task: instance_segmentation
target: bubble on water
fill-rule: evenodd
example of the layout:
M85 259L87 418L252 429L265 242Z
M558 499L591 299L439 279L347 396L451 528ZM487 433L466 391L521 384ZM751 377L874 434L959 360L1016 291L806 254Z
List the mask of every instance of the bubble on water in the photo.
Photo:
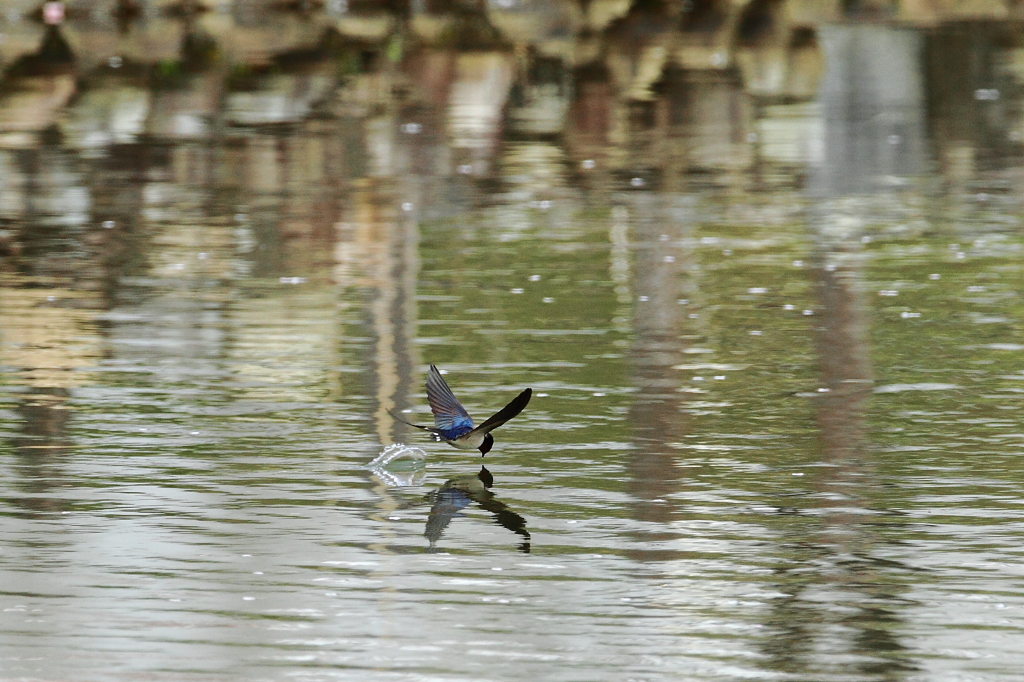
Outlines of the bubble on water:
M592 159L582 160L581 166L583 169L588 170L592 169L596 166L596 162Z
M457 169L459 174L467 174L465 175L471 174L473 170L473 166L470 164L460 164Z
M727 376L723 375L715 375L714 378L714 380L725 380Z
M606 395L606 393L602 392L595 392L591 394L595 397L605 397Z
M795 310L795 306L792 304L783 304L783 309L787 311L791 311Z
M106 229L111 229L115 227L116 225L115 221L111 220L107 220L102 222L102 227Z
M401 206L402 210L406 212L410 212L412 211L414 207L413 203L409 202L403 202Z
M903 311L900 315L901 319L919 318L922 314L918 312L913 312Z
M512 288L509 293L516 294L521 294L525 293L523 288L517 288Z
M748 335L755 336L760 336L764 333L763 332L759 330L751 330Z
M197 254L197 258L201 260L204 260L208 258L208 254L204 252L201 252Z
M47 296L46 297L46 301L49 302L53 302L57 300L55 295L49 295Z
M416 123L407 123L402 126L402 131L408 134L417 134L421 132L423 128L422 124Z
M813 310L807 309L806 309L801 312L805 316L813 316L814 314Z
M704 377L702 376L694 376L693 378L692 376L692 381L704 381Z
M291 284L293 285L306 283L306 278L302 277L280 277L279 282L283 284Z
M249 596L244 596L241 598L245 601L254 601L255 599L255 597Z
M123 59L119 56L112 56L108 58L108 65L112 68L117 69L121 67L123 63Z
M554 298L550 297L544 297L542 300L543 303L552 303L554 302Z
M968 292L975 293L985 292L987 287L981 286L968 286L967 289Z
M685 305L689 304L689 299L678 299L677 302L680 305Z
M941 277L941 275L937 273L933 273L929 275L929 279L932 280L939 280Z
M536 274L529 276L529 281L534 282L540 281L541 277L540 275Z
M747 289L747 293L752 294L764 294L768 292L767 288L763 287L751 287Z
M731 249L724 249L721 253L725 256L729 256L733 255L733 250Z
M794 260L791 264L795 267L800 268L804 266L804 261L800 260Z
M966 255L965 253L961 251L956 253L956 258L959 259L964 259Z
M676 259L675 258L674 256L668 255L663 257L663 262L668 263L674 263Z
M641 302L647 302L649 301L649 297L645 295L642 295L637 298Z
M538 202L538 207L542 210L547 210L551 208L552 204L551 200L542 200Z
M864 235L861 239L861 243L866 244L871 243L872 239L872 237L868 235Z
M644 179L639 177L633 177L630 182L631 186L636 188L643 187L645 183Z
M879 296L888 297L895 297L900 293L896 290L882 290L878 292Z
M550 395L546 393L536 393L535 396L538 397L547 397Z

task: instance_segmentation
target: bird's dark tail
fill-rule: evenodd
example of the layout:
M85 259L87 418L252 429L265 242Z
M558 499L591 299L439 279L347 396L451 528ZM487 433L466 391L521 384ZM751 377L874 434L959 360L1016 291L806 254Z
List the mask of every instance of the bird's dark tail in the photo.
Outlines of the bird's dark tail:
M388 409L387 412L396 420L409 426L427 431L433 434L436 440L438 434L437 428L429 427L415 424L408 421L395 414L392 410Z

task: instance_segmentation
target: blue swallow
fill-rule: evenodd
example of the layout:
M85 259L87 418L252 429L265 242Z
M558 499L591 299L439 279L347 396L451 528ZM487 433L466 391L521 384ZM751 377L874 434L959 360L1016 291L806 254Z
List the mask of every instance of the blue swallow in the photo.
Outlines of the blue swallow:
M472 419L466 410L454 395L435 365L430 365L426 383L427 398L435 421L434 427L412 424L392 413L397 420L410 426L430 432L435 442L444 442L458 449L479 449L482 455L486 455L492 447L494 440L490 432L502 425L519 414L530 401L533 389L527 388L503 408L480 425L475 427Z

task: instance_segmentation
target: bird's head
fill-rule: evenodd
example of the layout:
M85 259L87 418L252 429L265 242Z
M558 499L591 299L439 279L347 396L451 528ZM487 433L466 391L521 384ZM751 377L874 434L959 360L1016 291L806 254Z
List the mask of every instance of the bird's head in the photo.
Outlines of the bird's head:
M494 441L493 437L490 433L486 433L484 437L483 441L479 447L482 456L486 455L491 449Z

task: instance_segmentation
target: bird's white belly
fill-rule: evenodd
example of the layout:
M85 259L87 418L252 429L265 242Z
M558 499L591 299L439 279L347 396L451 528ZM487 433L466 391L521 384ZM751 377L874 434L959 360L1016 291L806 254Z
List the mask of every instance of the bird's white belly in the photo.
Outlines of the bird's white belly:
M481 446L484 440L485 434L479 433L469 433L455 440L448 441L450 445L459 449L467 449L465 450L477 449Z

